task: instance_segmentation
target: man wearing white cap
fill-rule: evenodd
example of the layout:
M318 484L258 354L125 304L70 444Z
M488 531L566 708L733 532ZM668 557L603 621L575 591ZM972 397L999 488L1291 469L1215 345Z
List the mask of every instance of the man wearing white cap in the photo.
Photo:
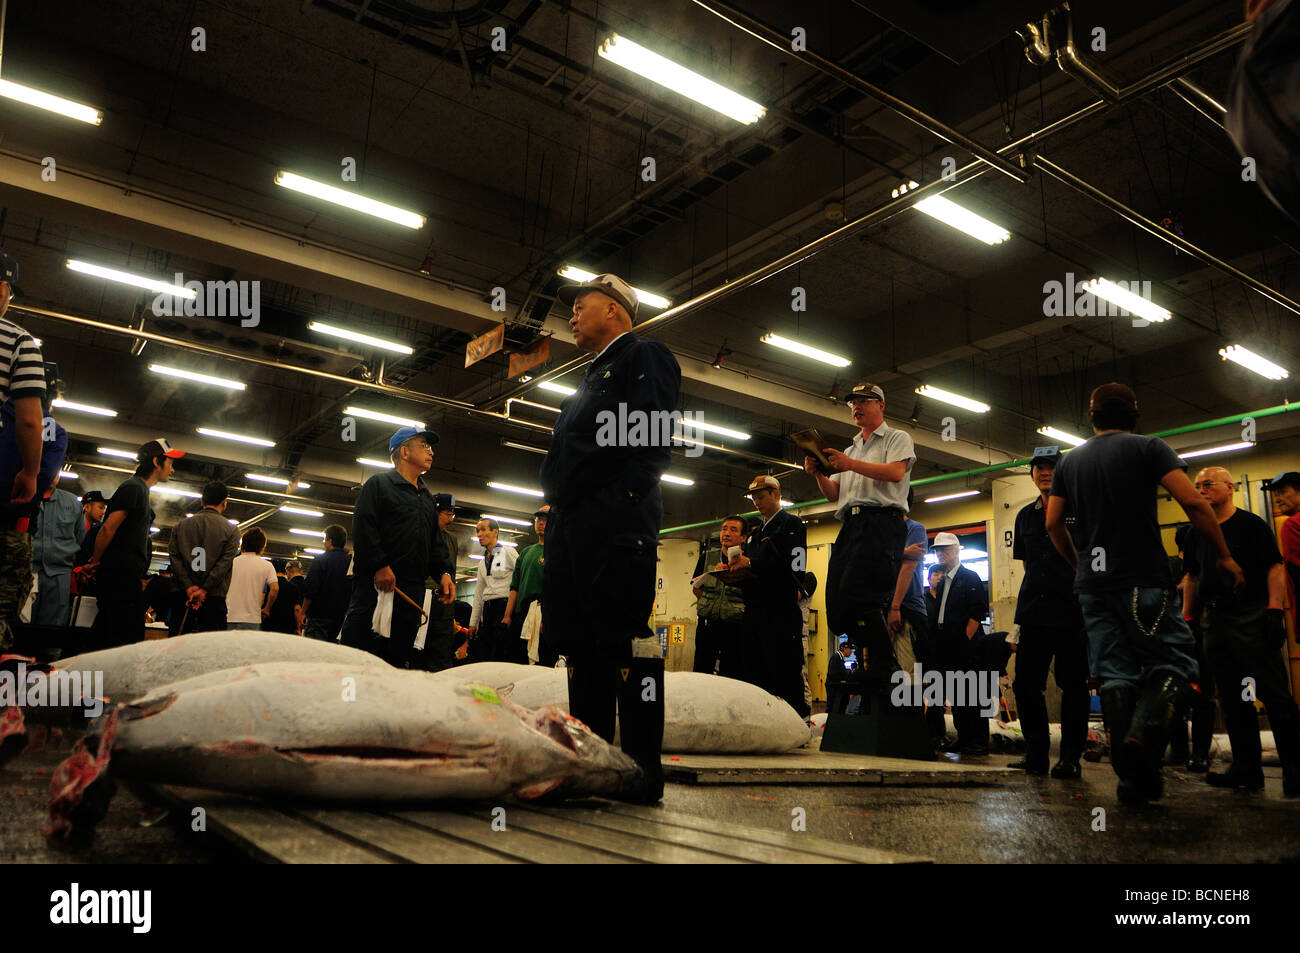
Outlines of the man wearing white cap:
M978 575L960 564L960 540L954 533L940 532L935 537L933 547L943 573L931 611L930 621L940 666L947 673L960 673L944 679L946 685L970 685L969 673L980 671L979 656L974 639L980 633L982 620L988 615L988 602L983 582ZM946 748L964 755L983 756L989 753L987 716L983 715L977 698L949 698L958 738Z
M814 477L828 501L839 504L835 514L842 524L831 553L826 592L828 622L834 634L847 634L863 654L866 663L864 684L869 695L888 699L893 671L898 669L888 628L888 613L900 573L906 537L907 499L915 453L911 436L884 423L884 393L880 387L865 381L855 386L845 400L860 431L846 451L826 450L826 456L836 472L824 475L813 457L805 457L805 471Z

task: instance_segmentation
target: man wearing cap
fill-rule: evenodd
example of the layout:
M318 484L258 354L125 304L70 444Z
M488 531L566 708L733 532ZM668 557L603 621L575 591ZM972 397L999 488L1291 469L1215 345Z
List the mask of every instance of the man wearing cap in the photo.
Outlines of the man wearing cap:
M836 473L823 475L814 457L805 457L805 470L814 477L828 501L838 504L836 516L842 524L831 552L826 593L828 622L833 633L848 633L864 657L863 683L867 693L882 700L890 697L892 675L899 667L892 648L887 617L901 569L906 536L907 499L915 453L911 436L884 423L884 390L868 381L855 386L845 400L860 431L846 451L826 450L826 456Z
M1300 472L1286 471L1273 478L1268 487L1274 504L1281 514L1288 517L1280 531L1280 547L1286 571L1289 594L1289 603L1292 608L1294 630L1300 637L1300 608L1297 604L1297 598L1300 594Z
M1087 646L1082 614L1073 591L1074 572L1054 546L1046 529L1046 512L1054 473L1061 454L1056 446L1036 449L1031 462L1031 479L1040 495L1021 509L1015 518L1012 557L1023 562L1024 573L1018 595L1014 620L1019 629L1013 690L1026 744L1026 757L1008 766L1037 775L1048 774L1050 741L1045 693L1048 672L1055 658L1055 681L1061 691L1061 740L1059 762L1049 770L1053 778L1076 779L1082 774L1079 762L1086 745L1089 704Z
M1229 589L1238 593L1244 584L1243 572L1231 554L1210 505L1198 493L1184 471L1186 465L1161 439L1133 434L1139 414L1135 392L1114 381L1096 388L1089 399L1094 436L1062 457L1055 471L1046 517L1047 530L1057 550L1075 570L1074 586L1087 628L1091 674L1100 680L1103 714L1111 737L1112 765L1119 779L1117 795L1122 803L1139 804L1162 797L1161 763L1174 712L1186 706L1197 671L1194 639L1170 593L1174 591L1157 515L1157 488L1168 490L1207 541L1219 570L1233 578ZM1073 517L1073 530L1067 528L1067 517Z
M68 624L71 604L71 575L78 549L84 538L84 523L74 494L53 486L40 509L35 532L32 567L37 574L37 594L32 613L32 621L37 625L60 626Z
M645 787L624 796L653 803L662 798L663 654L649 627L655 592L658 535L662 522L660 478L670 462L671 444L653 423L676 411L680 390L680 367L661 342L639 340L630 332L637 313L637 294L620 278L609 274L559 288L559 299L572 306L570 325L577 348L596 355L576 393L565 401L539 476L550 511L543 579L543 631L567 661L571 713L612 742L617 712L622 749L644 769ZM609 421L645 421L621 434Z
M118 486L107 506L107 515L95 539L94 550L85 568L95 579L97 610L91 636L98 649L140 642L144 636L144 604L142 583L151 559L149 532L154 517L149 498L150 489L159 483L169 481L174 471L174 461L184 455L183 451L173 449L165 438L160 437L143 445L137 453L137 466L133 475Z
M347 575L351 557L345 548L347 537L346 528L333 523L324 530L324 552L314 558L305 580L303 592L304 636L331 642L337 641L341 625L348 608L353 580Z
M476 524L476 537L484 552L476 571L476 583L469 633L469 657L471 662L498 661L527 664L526 648L520 639L512 639L508 624L504 619L508 604L510 583L518 556L516 548L504 546L499 540L500 525L495 519L483 518Z
M943 572L931 610L930 627L936 649L938 666L945 674L945 684L967 693L971 687L970 673L980 673L980 655L975 639L988 612L988 602L984 583L976 573L960 564L960 540L954 533L940 532L934 538L933 549L938 557L938 566ZM947 698L958 737L946 749L963 755L983 756L988 754L988 716L983 713L979 699L967 696Z
M534 528L539 541L525 548L518 556L511 578L507 605L503 622L509 629L511 637L521 640L522 628L532 604L541 599L545 558L544 546L546 530L550 509L549 505L543 505L534 514ZM538 639L537 664L553 668L558 662L559 654L556 649L554 639L548 637L543 627Z
M422 669L435 672L450 668L455 664L455 630L454 603L450 601L445 603L435 601L431 603L430 616L420 663ZM434 499L440 538L447 550L448 560L454 571L458 560L458 550L457 539L450 529L455 517L456 502L453 493L436 493ZM436 592L439 588L436 580L426 580L426 584Z
M228 504L228 490L223 482L211 482L204 487L201 498L202 509L192 517L179 520L172 530L168 547L173 573L173 591L170 619L170 635L194 632L224 631L227 627L227 598L231 581L233 564L240 552L240 537L237 528L229 523L224 514Z
M101 491L93 490L83 495L81 501L84 528L87 533L103 521L107 508L107 501Z
M844 714L851 696L849 684L851 671L846 663L853 653L853 647L846 637L841 637L839 651L833 654L829 660L826 680L827 696L827 714Z
M353 528L355 584L342 628L341 643L373 652L399 668L409 667L416 635L420 625L425 581L430 576L439 584L439 601L445 604L454 598L453 570L438 525L435 502L420 476L431 467L438 435L431 431L403 426L389 440L389 455L395 468L372 476L364 484L354 507ZM394 592L390 635L386 640L373 633L372 620L380 592ZM399 592L416 604L408 603Z
M768 474L755 477L746 491L763 521L745 543L741 553L730 558L729 566L742 588L746 634L744 660L748 680L784 700L805 719L811 712L805 699L802 671L804 656L802 636L803 617L799 606L806 563L806 528L801 519L782 509L780 481Z

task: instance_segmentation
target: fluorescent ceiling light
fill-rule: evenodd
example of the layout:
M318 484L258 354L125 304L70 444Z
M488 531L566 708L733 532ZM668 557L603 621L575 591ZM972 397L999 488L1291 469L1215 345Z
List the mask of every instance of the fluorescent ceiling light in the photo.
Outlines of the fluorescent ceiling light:
M218 377L157 364L150 364L149 370L158 374L222 387L234 390L246 390L246 385L242 382L231 379Z
M51 402L52 406L61 409L107 417L113 417L117 416L117 411L65 400L61 398L56 398Z
M292 513L312 517L320 518L324 516L323 512L289 505L282 505L279 507L282 512Z
M98 447L97 450L100 454L124 459L133 460L137 460L137 453L134 451L122 450L114 448L104 447Z
M413 229L423 228L426 221L424 216L351 192L281 169L274 180L277 185Z
M692 486L696 483L694 480L668 473L664 473L661 477L662 481L667 483L685 486Z
M852 361L838 355L788 339L773 333L767 333L760 339L762 343L769 344L836 367L848 367Z
M923 385L914 390L917 394L974 412L981 413L987 413L991 408L988 404L929 385Z
M638 304L653 307L657 309L664 309L670 306L670 299L649 291L633 286L633 291L636 293ZM598 274L570 265L566 265L557 271L558 275L575 282L582 283L595 278Z
M1221 453L1231 452L1250 448L1256 445L1252 442L1237 442L1229 444L1184 452L1179 452L1178 455L1181 459L1189 459Z
M424 430L426 425L422 422L360 407L349 406L344 409L344 414L396 425L400 427L413 427L420 430Z
M522 526L531 528L533 525L532 521L518 519L490 514L482 514L480 520L492 519L499 523Z
M1038 433L1061 442L1077 447L1081 445L1085 442L1085 438L1078 437L1074 435L1051 426L1046 425L1037 429Z
M413 355L413 348L407 345L366 334L342 328L322 322L312 321L308 323L308 329L324 334L359 343L366 344L372 347L406 355Z
M544 493L539 490L493 481L490 481L486 484L491 488L540 498L544 497Z
M918 202L914 207L918 210L960 231L989 245L999 244L1009 239L1010 231L978 215L942 196L932 196Z
M59 474L59 479L79 479L79 475L77 473L67 470L61 470Z
M200 499L202 494L195 491L178 488L174 488L163 484L157 484L151 488L151 492L156 492L164 496L178 496L187 498ZM194 514L186 514L191 516Z
M264 447L271 448L275 446L275 442L264 438L256 437L228 432L205 427L199 427L195 429L200 434L218 439L244 443Z
M1232 361L1260 375L1273 380L1281 380L1289 377L1289 371L1259 355L1239 345L1231 345L1225 348L1221 348L1218 352L1222 359Z
M622 36L612 34L597 48L600 56L656 83L744 124L751 124L763 117L766 111L764 106Z
M530 452L542 455L546 455L548 451L544 449L507 440L502 442L503 446Z
M483 560L484 556L480 554L470 554L468 558L475 560Z
M6 80L0 79L0 96L11 99L93 125L102 125L103 115L102 110Z
M790 507L794 505L794 501L783 499L779 501L781 507Z
M297 535L318 538L323 538L324 534L322 530L316 529L289 528L289 534Z
M234 525L236 526L238 525L238 521L234 519L228 519L227 521L230 525Z
M576 394L576 388L571 387L552 381L546 381L539 384L540 388L567 396Z
M194 299L198 296L196 290L176 285L164 280L152 278L73 259L66 259L66 267L73 271L163 294L190 299Z
M973 496L980 494L981 490L969 490L961 492L933 497L927 498L922 502L929 503L934 503Z
M291 481L285 478L273 476L250 473L246 473L245 477L247 480L281 486L288 488ZM311 484L299 482L295 486L300 489L309 489Z
M1162 322L1171 319L1171 312L1107 279L1098 277L1085 282L1078 286L1082 290L1093 294L1110 302L1134 315L1152 322Z
M512 541L499 540L499 544L506 547L517 548L518 544Z
M317 548L310 547L303 549L303 552L308 554L315 555L319 555L324 554L325 550Z
M391 461L372 458L357 458L357 462L365 466L386 469L393 469L394 467Z
M750 440L750 434L717 425L707 423L694 419L686 419L683 414L682 426L691 428L697 431L709 432L739 440Z

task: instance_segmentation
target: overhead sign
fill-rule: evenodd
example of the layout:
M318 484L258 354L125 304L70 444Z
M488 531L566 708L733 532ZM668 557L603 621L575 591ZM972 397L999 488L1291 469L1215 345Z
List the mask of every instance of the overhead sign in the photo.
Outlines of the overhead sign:
M550 345L551 339L549 335L537 340L521 351L509 356L508 378L515 379L529 370L547 362L550 356Z
M466 345L465 367L467 368L502 349L504 345L504 324L499 324L488 332L472 339Z

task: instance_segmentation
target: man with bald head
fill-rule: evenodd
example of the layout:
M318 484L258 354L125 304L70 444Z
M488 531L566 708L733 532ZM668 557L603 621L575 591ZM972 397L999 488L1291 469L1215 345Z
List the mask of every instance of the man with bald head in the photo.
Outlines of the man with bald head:
M1227 772L1207 775L1207 782L1216 786L1256 792L1264 788L1258 720L1253 698L1264 703L1282 764L1284 794L1289 797L1300 796L1300 716L1290 692L1281 652L1286 640L1284 609L1286 586L1282 557L1268 525L1260 518L1233 505L1234 479L1228 469L1210 466L1198 472L1194 486L1211 507L1229 549L1245 576L1245 587L1236 594L1215 570L1215 548L1196 528L1187 535L1184 550L1183 616L1191 617L1198 608L1206 656L1219 688L1222 708L1232 750L1232 766Z
M595 356L575 394L565 400L540 471L541 487L550 506L543 573L542 630L567 662L570 713L612 743L617 715L622 749L644 769L645 787L623 793L624 798L654 803L662 798L663 652L649 627L655 592L658 538L663 512L659 483L670 461L671 437L654 424L678 408L681 373L677 361L662 342L637 339L631 332L638 306L636 291L619 277L602 273L583 283L561 286L557 296L572 308L570 326L576 347Z

